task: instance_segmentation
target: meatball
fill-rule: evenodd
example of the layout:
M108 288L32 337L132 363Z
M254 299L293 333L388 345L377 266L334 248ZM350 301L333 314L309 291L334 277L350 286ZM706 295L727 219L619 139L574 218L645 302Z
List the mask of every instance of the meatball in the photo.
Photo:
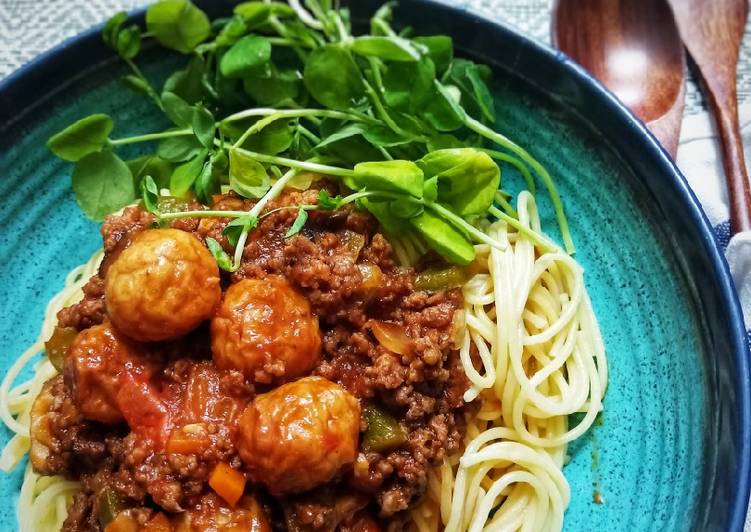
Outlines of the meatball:
M357 399L339 385L320 377L308 377L283 385L258 397L245 409L240 419L236 443L240 456L253 480L265 485L271 494L280 495L305 491L331 480L344 466L353 462L356 456L360 423L360 408Z
M308 373L316 364L320 356L321 342L317 318L313 316L308 301L281 277L270 277L266 279L245 279L229 287L211 325L213 360L219 368L240 370L249 380L258 383L284 382Z
M85 418L109 424L124 422L124 416L118 404L117 397L121 387L121 374L126 367L131 371L143 374L152 372L154 364L137 352L137 347L117 333L108 321L79 333L70 345L64 369L67 384L72 393L73 400Z
M112 323L127 336L140 341L158 341L174 339L184 335L212 316L221 296L218 266L208 250L191 234L176 229L154 229L141 232L109 268L105 281L105 299L107 312Z

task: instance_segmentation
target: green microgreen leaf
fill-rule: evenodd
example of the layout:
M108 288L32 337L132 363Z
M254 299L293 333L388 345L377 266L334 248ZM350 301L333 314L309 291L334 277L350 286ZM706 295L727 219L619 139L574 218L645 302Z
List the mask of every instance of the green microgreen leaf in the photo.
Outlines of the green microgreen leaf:
M204 91L203 78L206 72L206 64L200 56L194 56L187 65L185 69L176 71L168 77L164 84L163 92L170 92L180 97L190 105L194 104L202 98Z
M447 205L455 212L461 216L477 215L486 213L491 204L500 184L500 170L490 156L479 150L471 148L436 150L423 157L417 164L422 170L426 178L437 178L437 192L438 200Z
M435 202L438 198L438 176L433 176L425 179L423 187L423 198L427 201Z
M136 92L152 98L156 102L160 102L160 98L156 92L146 79L135 75L127 75L122 78L123 83L130 89Z
M361 200L362 205L377 219L385 232L389 235L393 236L406 234L413 230L407 220L393 216L389 208L388 202L384 201L376 201L369 198L365 198Z
M378 162L366 162L357 164L354 168L354 176L350 179L357 189L363 189L395 192L408 194L416 198L421 198L423 191L423 172L414 162L403 160L393 160Z
M464 125L464 120L466 113L459 103L460 95L456 93L450 88L434 79L434 90L428 99L422 114L425 119L436 129L440 131L452 131L458 129Z
M193 110L191 124L196 136L203 146L209 149L213 148L215 135L215 121L211 112L200 104L198 104Z
M242 196L249 198L259 198L265 194L270 187L270 180L265 168L261 163L237 150L230 150L229 157L229 178L230 188Z
M164 46L185 54L189 53L199 44L210 36L210 22L205 13L187 0L163 0L147 8L146 21L147 30Z
M433 84L436 72L433 61L429 58L423 57L416 63L392 63L387 65L383 78L384 94L384 100L391 107L403 109L417 109L423 106L433 91Z
M242 147L252 151L261 152L274 155L286 151L291 145L293 141L293 132L288 121L284 120L278 120L268 125L258 132L247 138L243 144Z
M285 101L297 99L300 93L301 78L297 72L293 70L287 70L281 71L277 70L275 66L271 65L271 74L267 77L255 77L251 76L244 78L243 87L245 91L254 101L260 105L266 105L273 106Z
M97 152L106 144L113 127L112 119L106 114L94 114L81 119L51 137L47 142L47 146L56 156L68 161L75 162L92 153Z
M208 237L205 241L210 252L221 269L226 271L233 272L233 267L232 260L229 256L215 239Z
M143 178L148 175L153 179L158 188L168 188L170 177L174 169L174 165L166 161L155 155L146 155L126 162L133 176L134 182L136 186L140 186Z
M248 215L239 217L229 222L223 231L223 234L227 239L231 246L237 246L240 235L243 231L249 231L257 227L259 221L257 217L248 214Z
M351 43L351 49L356 53L360 55L377 57L387 61L393 61L414 62L420 60L420 52L409 40L398 37L366 36L362 36L354 39Z
M205 148L194 135L183 135L185 136L169 137L164 139L159 143L158 152L159 157L170 162L182 162L193 158Z
M432 212L424 211L420 215L410 219L412 225L433 249L450 262L461 265L469 264L475 257L474 247L467 237L455 227Z
M191 127L194 114L194 108L183 99L174 93L168 91L164 91L161 96L164 112L174 124L182 128Z
M408 219L420 215L424 210L424 206L410 197L406 197L402 199L393 200L388 203L388 209L390 214L398 218Z
M462 59L456 59L452 62L448 73L449 79L461 89L462 93L469 101L484 117L491 122L495 120L495 113L492 96L484 78L489 76L489 70L483 65L478 65L470 61Z
M292 225L286 233L284 237L286 239L291 237L295 235L300 232L306 222L308 218L308 213L306 209L301 205L298 209L297 215Z
M141 45L141 29L136 25L132 25L127 28L122 29L118 32L116 40L116 52L122 57L126 59L132 59L138 55Z
M173 196L183 197L189 192L198 178L204 168L204 165L208 152L204 150L187 162L175 168L170 179L170 190Z
M271 55L271 43L264 37L255 35L251 35L242 38L233 45L222 57L220 64L220 70L223 76L230 79L236 79L241 78L259 71L260 68L269 62Z
M364 96L365 88L361 72L348 50L338 45L330 44L313 51L306 61L303 77L305 85L314 99L324 106L336 109L349 109L353 102Z
M238 4L234 9L234 13L243 18L249 28L255 28L265 23L272 14L280 17L290 16L294 15L294 10L286 4L281 2L272 2L251 1Z
M323 210L335 210L341 207L342 203L342 195L331 196L328 191L324 189L320 189L318 195L318 207Z
M135 193L132 175L127 165L110 150L92 153L79 160L75 166L72 176L72 187L79 205L83 212L91 219L98 220L132 202L135 198Z
M127 20L128 16L125 11L120 11L108 19L105 24L102 31L102 38L107 46L115 50L117 49L117 36L122 26Z
M218 46L230 46L236 43L247 31L248 27L245 21L242 17L236 15L231 17L222 28L217 36L215 41Z
M444 72L452 62L453 58L453 43L452 38L444 35L435 35L431 36L415 37L413 41L426 47L429 55L435 66L435 70L439 73Z
M158 215L159 190L155 181L150 175L146 175L141 181L140 189L141 191L141 196L145 209L150 213Z
M193 186L198 200L205 204L210 204L211 195L217 192L219 188L218 183L215 177L213 169L213 162L210 157L204 164Z

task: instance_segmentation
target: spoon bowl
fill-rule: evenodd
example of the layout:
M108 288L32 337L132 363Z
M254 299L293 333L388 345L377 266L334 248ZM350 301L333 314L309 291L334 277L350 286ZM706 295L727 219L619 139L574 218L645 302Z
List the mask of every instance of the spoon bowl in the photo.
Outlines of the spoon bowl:
M685 59L682 42L669 4L664 0L557 0L554 9L553 40L557 47L587 69L631 109L650 129L672 155L676 153L685 93L684 73Z

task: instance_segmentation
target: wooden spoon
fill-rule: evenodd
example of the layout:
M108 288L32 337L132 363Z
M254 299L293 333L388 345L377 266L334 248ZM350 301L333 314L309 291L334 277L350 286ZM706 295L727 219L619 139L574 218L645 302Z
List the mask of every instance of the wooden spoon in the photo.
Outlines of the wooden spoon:
M716 122L723 158L723 163L728 184L731 229L734 233L751 230L751 189L746 168L741 133L738 120L736 81L738 56L748 12L748 0L672 0L675 16L682 38L699 72Z
M553 12L553 42L563 51L587 69L626 104L647 126L672 156L676 154L684 105L685 87L684 79L685 55L670 7L665 0L557 0Z

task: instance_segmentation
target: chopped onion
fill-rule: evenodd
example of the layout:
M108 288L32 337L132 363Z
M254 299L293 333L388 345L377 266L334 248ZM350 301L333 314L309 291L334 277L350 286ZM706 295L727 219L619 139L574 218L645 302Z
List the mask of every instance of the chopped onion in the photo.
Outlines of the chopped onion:
M365 244L365 238L363 234L348 230L344 230L340 235L340 242L345 249L355 257L358 257Z
M412 340L406 333L402 326L388 322L376 320L370 320L370 326L371 330L378 341L384 348L394 353L403 355L409 353L412 348Z
M364 262L357 265L363 278L362 287L368 289L374 289L380 287L382 280L382 272L377 265L368 262Z

